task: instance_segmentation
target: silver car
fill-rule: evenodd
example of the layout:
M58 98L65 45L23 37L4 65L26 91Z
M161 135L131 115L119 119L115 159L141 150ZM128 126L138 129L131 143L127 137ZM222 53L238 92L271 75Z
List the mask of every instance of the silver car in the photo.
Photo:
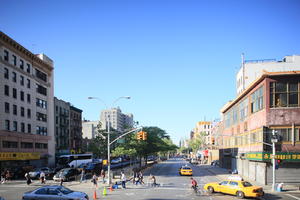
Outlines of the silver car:
M38 188L32 191L27 192L23 194L23 200L87 200L89 199L87 194L86 193L73 191L67 188L62 186L55 185L53 186L46 186Z

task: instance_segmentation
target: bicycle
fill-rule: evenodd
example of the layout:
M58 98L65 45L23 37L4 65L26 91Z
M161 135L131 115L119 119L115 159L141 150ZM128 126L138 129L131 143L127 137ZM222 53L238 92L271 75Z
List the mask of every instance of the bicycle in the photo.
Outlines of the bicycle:
M197 196L202 194L201 191L198 186L193 186L190 188L192 188L194 192Z

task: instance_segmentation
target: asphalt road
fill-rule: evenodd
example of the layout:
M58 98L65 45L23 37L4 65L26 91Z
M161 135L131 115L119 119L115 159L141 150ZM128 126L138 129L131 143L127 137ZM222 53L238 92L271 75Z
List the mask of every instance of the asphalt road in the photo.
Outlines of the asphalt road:
M191 165L185 161L180 159L173 159L158 164L149 169L144 172L144 179L145 185L133 185L131 182L127 183L127 189L119 189L112 191L114 192L107 191L107 196L102 196L103 188L100 184L98 189L96 191L98 199L124 200L128 199L133 200L188 200L196 199L207 200L234 200L238 198L229 195L217 194L209 195L202 190L200 194L196 195L190 188L190 177L183 176L179 176L178 170L181 166L186 164L192 167L194 175L193 176L197 181L201 189L205 183L221 181L208 170L211 166L197 166ZM17 182L15 183L7 183L0 186L0 196L4 197L7 200L15 200L22 199L22 195L24 192L32 190L40 186L40 185L37 181L32 185L28 186L24 183ZM88 181L85 183L71 182L64 185L73 190L85 192L89 195L90 199L93 199L93 194L95 190L92 186L92 182ZM285 193L281 194L275 193L277 194L268 194L262 199L269 200L300 200L300 193ZM151 187L147 186L147 181L150 174L154 175L160 185L159 187ZM51 180L46 184L54 184Z

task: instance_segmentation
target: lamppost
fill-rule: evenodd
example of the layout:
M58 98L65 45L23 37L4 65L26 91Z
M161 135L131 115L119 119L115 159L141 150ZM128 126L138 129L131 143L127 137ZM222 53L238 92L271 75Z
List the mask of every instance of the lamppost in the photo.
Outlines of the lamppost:
M108 176L108 182L109 186L111 184L110 173L110 144L111 144L110 139L110 114L108 114L108 120L106 120L106 118L105 117L105 121L107 121L107 126L108 126L107 131L107 156L108 154L107 162L108 168L107 166ZM96 97L88 97L88 99L96 99L102 102L105 106L108 111L109 108L105 102L101 99ZM118 101L121 99L129 99L132 97L128 96L120 96L122 97L118 97L113 103L112 106Z

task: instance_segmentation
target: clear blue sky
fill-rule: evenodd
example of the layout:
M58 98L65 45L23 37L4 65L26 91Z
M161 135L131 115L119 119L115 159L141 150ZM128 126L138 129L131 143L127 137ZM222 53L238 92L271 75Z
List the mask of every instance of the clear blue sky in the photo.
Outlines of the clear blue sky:
M235 75L241 63L240 55L244 51L246 59L282 58L287 55L300 54L300 1L296 0L251 0L247 1L155 0L99 0L95 1L83 0L34 1L30 0L0 0L0 29L25 47L35 53L44 53L55 61L55 96L69 102L83 110L83 117L90 120L98 120L100 111L104 106L99 102L87 100L87 96L98 96L109 104L120 96L131 96L132 100L124 100L117 102L123 112L133 113L135 118L142 126L157 126L167 131L176 144L182 138L188 137L190 131L198 121L219 118L219 110L229 100L235 98Z

